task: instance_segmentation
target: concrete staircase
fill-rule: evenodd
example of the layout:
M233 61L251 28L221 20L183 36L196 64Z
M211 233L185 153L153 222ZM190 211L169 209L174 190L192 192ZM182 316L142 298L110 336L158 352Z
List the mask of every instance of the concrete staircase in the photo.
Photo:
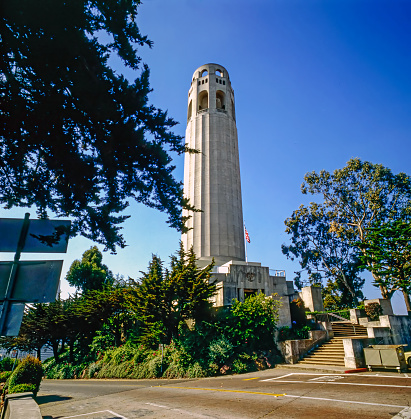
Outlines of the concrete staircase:
M334 334L334 338L326 342L311 352L302 359L298 364L310 365L308 364L318 365L339 366L344 367L344 354L343 339L346 338L356 336L363 336L367 337L367 330L364 326L354 325L349 322L333 322L332 327Z

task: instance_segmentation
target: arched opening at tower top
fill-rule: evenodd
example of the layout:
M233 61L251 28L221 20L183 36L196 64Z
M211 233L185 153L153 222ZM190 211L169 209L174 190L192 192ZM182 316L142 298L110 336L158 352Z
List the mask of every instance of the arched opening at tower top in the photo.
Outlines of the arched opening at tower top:
M217 109L221 109L225 110L226 106L225 105L225 95L223 91L219 90L217 90L216 93L216 107Z
M203 70L200 75L200 77L203 77L208 75L208 71L207 70Z
M218 68L215 72L216 75L220 77L224 77L224 73L219 69Z
M201 110L208 109L209 105L208 104L208 92L206 91L201 91L198 97L198 110Z

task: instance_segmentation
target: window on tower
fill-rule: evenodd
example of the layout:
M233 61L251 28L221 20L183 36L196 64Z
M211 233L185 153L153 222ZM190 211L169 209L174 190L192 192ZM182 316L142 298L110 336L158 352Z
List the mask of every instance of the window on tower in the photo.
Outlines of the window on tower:
M225 93L220 90L219 89L216 93L216 108L219 109L225 109Z
M198 97L198 108L199 112L201 110L208 109L208 92L206 91L201 91Z

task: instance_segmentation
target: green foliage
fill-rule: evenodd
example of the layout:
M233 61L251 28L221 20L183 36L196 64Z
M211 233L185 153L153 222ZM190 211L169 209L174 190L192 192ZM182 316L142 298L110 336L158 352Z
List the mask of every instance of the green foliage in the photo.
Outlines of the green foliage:
M359 263L359 255L366 252L357 243L368 243L369 232L376 222L383 223L409 216L411 212L411 178L403 173L394 175L391 170L381 165L363 162L357 158L348 161L346 166L331 173L326 171L306 173L301 189L304 194L317 195L320 203L311 204L309 208L301 207L290 219L286 220L287 230L292 236L291 246L286 246L282 249L290 258L299 257L302 269L312 269L313 278L317 278L325 268L331 281L336 281L340 291L334 290L341 298L346 295L340 287L342 283L353 297L344 301L334 300L341 307L354 306L358 304L357 300L363 297L356 291L361 289L362 284L357 275L361 267ZM390 298L393 291L381 282L380 287L383 298ZM378 282L380 278L378 272L373 272L374 281ZM301 233L301 239L297 236Z
M87 372L88 378L95 378L100 370L101 370L102 364L102 362L94 362L96 363L91 363L88 367Z
M374 285L385 289L392 293L397 290L402 291L408 311L411 311L411 304L409 295L411 291L411 222L401 219L384 223L375 223L368 231L367 241L358 243L358 245L363 251L361 259L365 267L374 274Z
M37 205L40 216L49 213L73 218L73 234L78 233L114 251L116 246L125 247L119 225L128 217L117 215L127 207L130 198L149 206L168 213L170 226L182 228L181 208L187 203L183 198L181 183L174 178L170 155L174 152L183 153L186 148L181 138L169 131L176 123L164 112L148 104L149 84L149 68L144 64L139 75L140 59L137 55L137 46L153 45L139 30L136 21L139 0L118 1L114 0L103 0L96 2L49 0L38 1L24 0L17 2L2 2L0 25L0 124L2 128L0 162L0 202L8 207ZM118 71L110 67L110 58L117 58L126 66L134 70L135 81L131 83Z
M216 286L210 281L213 264L201 269L197 267L195 254L192 249L185 253L181 243L179 253L171 258L171 266L168 271L164 271L162 261L154 254L148 268L148 272L144 274L140 284L136 289L133 309L140 323L141 335L138 342L155 347L159 343L170 343L172 339L178 337L178 327L186 320L191 320L198 323L209 317L211 306L210 298L215 294Z
M309 325L304 325L306 326L295 327L291 328L287 326L284 326L279 329L279 332L278 341L294 340L303 339L308 339L309 337L309 331L312 330L311 326Z
M37 394L38 390L37 386L34 384L18 384L11 388L9 386L8 391L9 394L31 392L35 395Z
M247 347L251 349L270 349L274 344L274 339L276 324L278 320L278 309L280 302L272 297L266 297L263 293L248 297L244 302L240 302L234 299L229 315L227 331L227 335L235 346Z
M4 371L0 372L0 382L6 382L9 377L11 376L12 372L13 371Z
M221 336L221 337L211 342L209 346L209 351L208 358L211 364L216 364L221 365L228 361L232 357L234 353L234 348L232 344L225 336Z
M358 258L358 250L347 241L343 239L334 231L330 227L334 221L334 214L328 210L326 206L315 203L311 203L308 207L302 206L297 210L293 212L292 216L285 221L286 232L291 235L291 245L282 245L282 253L292 260L298 259L302 270L297 272L294 280L297 288L301 289L304 284L301 278L302 271L307 273L309 284L322 286L326 281L327 287L323 289L324 298L332 292L335 302L339 307L345 304L356 305L359 299L363 297L361 290L364 282L359 276L361 270Z
M307 321L305 305L301 297L290 302L290 313L292 322L297 328L306 325Z
M102 254L95 245L88 250L83 253L81 261L75 260L71 265L66 277L66 279L70 285L81 291L85 292L93 290L100 290L113 286L114 278L112 273L107 266L102 263Z
M366 305L365 306L365 310L366 314L370 319L371 321L375 321L379 319L379 316L383 314L383 311L381 305L378 303L371 303Z
M21 361L21 362L11 375L9 379L8 391L11 393L15 392L15 387L22 384L29 384L34 386L33 394L36 395L39 389L43 374L43 371L41 363L39 360L31 356L27 356L26 358Z
M18 359L7 357L6 357L0 360L0 371L12 371L13 367L15 364L18 365L19 361Z
M90 360L79 358L73 363L69 362L70 353L67 351L60 356L59 363L53 358L47 359L43 364L44 376L49 379L73 379L82 377L87 369L88 364Z

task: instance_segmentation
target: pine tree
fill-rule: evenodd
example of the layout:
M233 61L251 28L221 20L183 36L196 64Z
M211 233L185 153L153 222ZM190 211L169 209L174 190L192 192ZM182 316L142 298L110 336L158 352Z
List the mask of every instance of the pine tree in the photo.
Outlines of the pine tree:
M125 245L119 226L127 216L119 214L129 205L129 198L169 214L169 225L180 229L184 227L180 209L188 203L183 199L182 186L172 175L171 152L183 153L186 149L181 137L169 131L176 123L164 112L148 103L149 85L149 68L141 63L136 46L152 46L151 41L141 34L136 23L138 0L65 1L61 0L0 0L0 203L7 208L36 206L40 215L72 216L72 234L80 233L114 251L116 247ZM118 70L110 67L109 60L113 56L120 58L125 67L138 71L135 81L131 83Z

